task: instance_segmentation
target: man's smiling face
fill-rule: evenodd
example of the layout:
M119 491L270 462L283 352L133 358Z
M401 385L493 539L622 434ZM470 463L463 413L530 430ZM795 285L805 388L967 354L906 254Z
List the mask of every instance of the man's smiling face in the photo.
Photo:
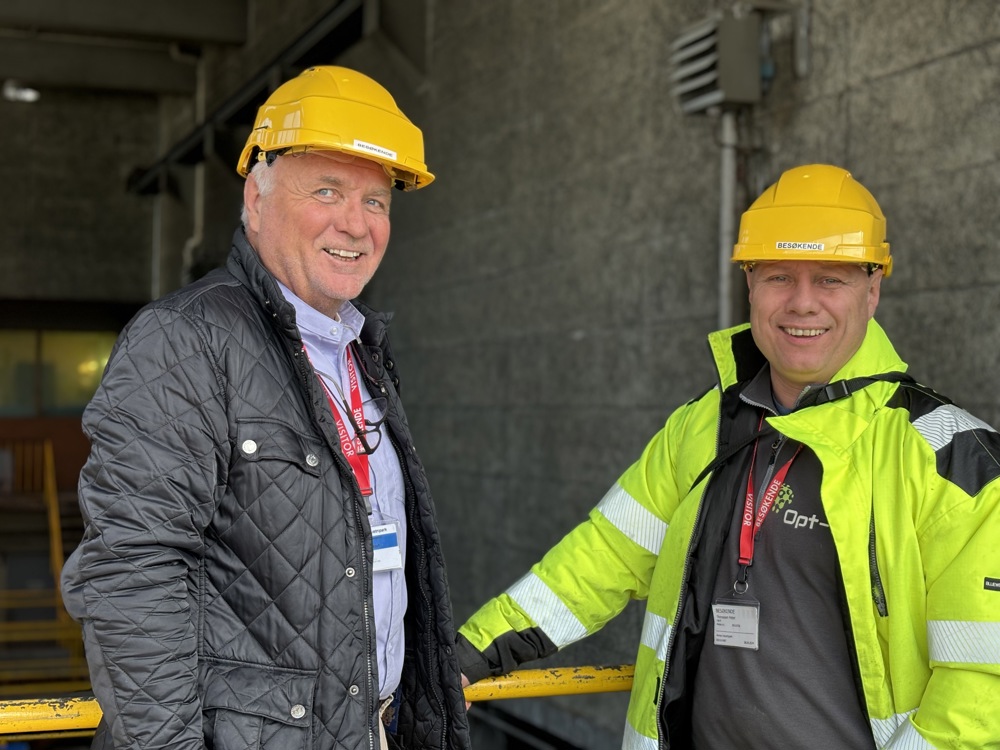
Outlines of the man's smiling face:
M357 297L376 271L385 253L390 233L389 209L391 200L390 180L383 168L374 162L333 152L312 152L303 154L281 156L266 170L274 170L260 183L253 172L247 180L244 193L247 238L257 251L268 270L311 307L333 318L343 302Z
M871 276L863 266L844 262L798 261L757 262L746 271L751 311L751 326L754 340L771 365L772 386L776 397L782 405L790 408L806 385L827 383L858 350L866 334L868 321L873 316L879 300L882 271L877 269Z

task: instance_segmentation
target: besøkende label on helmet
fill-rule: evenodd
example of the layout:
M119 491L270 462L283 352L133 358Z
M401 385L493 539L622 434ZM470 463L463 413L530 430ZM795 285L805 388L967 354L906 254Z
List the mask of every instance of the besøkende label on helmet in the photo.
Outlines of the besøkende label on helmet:
M794 250L817 251L822 251L826 248L824 243L808 242L776 242L776 248L780 250Z
M371 153L374 155L393 160L397 160L397 153L393 151L380 146L355 139L353 145L357 149Z

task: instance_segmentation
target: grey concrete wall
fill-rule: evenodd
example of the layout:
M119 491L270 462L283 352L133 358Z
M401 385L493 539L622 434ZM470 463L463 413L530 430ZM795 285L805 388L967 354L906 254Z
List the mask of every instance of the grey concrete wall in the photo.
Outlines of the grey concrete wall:
M429 164L439 180L425 191L397 199L391 252L369 292L377 304L398 311L395 340L411 422L440 507L456 610L461 618L519 576L592 507L674 407L713 382L703 336L716 325L719 150L714 120L680 116L670 95L669 41L707 12L703 3L621 2L538 3L526 0L498 3L435 3L430 66L416 118L427 134ZM1000 424L1000 283L997 206L1000 169L1000 7L995 2L816 0L811 29L811 73L801 80L791 75L790 22L772 23L777 77L763 104L741 122L741 205L793 164L824 160L845 166L870 187L883 205L897 262L878 315L918 378ZM610 748L620 733L624 712L620 696L513 702L503 708L536 720L584 747ZM565 650L554 663L614 663L632 660L642 612L634 606L596 638Z
M3 153L0 163L0 226L5 227L0 240L0 299L51 299L136 301L148 298L151 251L149 229L152 215L148 201L124 192L129 167L155 158L157 103L154 98L105 94L88 95L65 91L52 91L33 104L13 103L0 99Z

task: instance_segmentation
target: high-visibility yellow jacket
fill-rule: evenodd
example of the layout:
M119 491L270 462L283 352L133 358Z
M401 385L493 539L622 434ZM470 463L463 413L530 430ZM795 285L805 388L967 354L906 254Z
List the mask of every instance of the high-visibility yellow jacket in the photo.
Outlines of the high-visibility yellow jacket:
M836 548L860 686L877 748L1000 748L1000 435L992 428L926 388L884 373L901 373L906 368L878 324L871 322L863 345L826 388L818 388L819 403L767 420L775 430L811 448L822 464L821 495ZM756 426L731 425L729 404L764 362L745 325L709 336L719 375L719 386L678 409L588 517L511 588L485 605L460 629L460 658L469 679L508 672L521 662L542 657L600 629L633 598L648 600L623 744L629 750L690 747L686 659L707 612L695 612L694 601L708 603L710 595L691 596L692 580L715 582L715 570L693 575L691 568L714 556L703 528L730 521L741 461L724 459ZM717 461L713 471L699 479L704 469Z

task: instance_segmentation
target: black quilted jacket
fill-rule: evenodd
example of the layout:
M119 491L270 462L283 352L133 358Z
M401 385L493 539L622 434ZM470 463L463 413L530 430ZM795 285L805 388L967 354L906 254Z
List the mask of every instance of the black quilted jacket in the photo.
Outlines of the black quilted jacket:
M239 229L227 267L144 308L121 334L99 390L84 414L84 427L93 445L78 487L87 532L62 574L66 607L83 625L94 691L105 714L94 747L188 750L275 749L355 750L376 747L377 684L372 609L372 556L369 521L352 473L342 456L328 405L303 350L293 311ZM359 305L367 319L357 352L370 389L389 396L391 440L379 449L397 451L404 469L408 523L406 649L397 732L389 741L402 748L465 749L469 741L443 557L425 473L416 455L397 393L398 380L385 335L388 318Z

